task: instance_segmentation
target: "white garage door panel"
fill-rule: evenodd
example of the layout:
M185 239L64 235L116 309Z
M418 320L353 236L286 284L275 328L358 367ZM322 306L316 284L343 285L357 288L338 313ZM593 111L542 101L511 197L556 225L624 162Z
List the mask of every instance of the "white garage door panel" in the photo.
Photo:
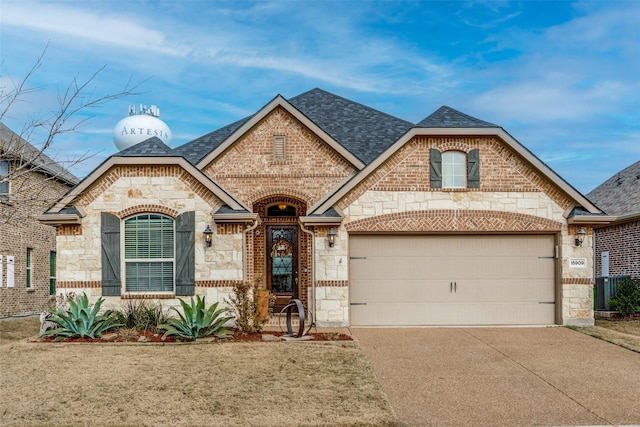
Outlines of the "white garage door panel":
M410 325L444 325L553 324L555 312L554 267L554 237L549 236L350 236L350 281L351 321L352 325L388 325L393 326Z

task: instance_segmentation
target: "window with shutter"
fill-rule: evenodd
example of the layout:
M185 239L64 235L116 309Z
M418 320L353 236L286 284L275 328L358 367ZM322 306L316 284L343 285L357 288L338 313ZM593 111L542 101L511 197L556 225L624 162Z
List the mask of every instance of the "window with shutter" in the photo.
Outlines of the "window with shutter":
M174 222L171 218L158 214L141 214L124 220L124 227L125 288L127 292L174 292Z
M120 219L115 215L105 212L101 212L101 263L102 285L102 296L119 296L121 293L121 277L120 256L121 252L120 243Z
M195 291L195 211L190 211L178 215L175 226L176 232L176 295L185 296L194 295Z
M431 148L430 151L430 184L431 188L442 188L442 166L441 153L439 150Z
M467 186L470 188L479 188L480 186L479 153L479 149L475 149L470 151L467 155Z

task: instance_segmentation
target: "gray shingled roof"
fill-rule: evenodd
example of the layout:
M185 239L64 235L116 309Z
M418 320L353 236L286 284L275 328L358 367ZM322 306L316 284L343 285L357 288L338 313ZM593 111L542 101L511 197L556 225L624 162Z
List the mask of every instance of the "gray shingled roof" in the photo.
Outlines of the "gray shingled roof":
M587 194L587 198L608 214L613 215L620 216L640 213L640 161L639 161L615 174L599 186Z
M133 157L146 156L150 157L163 156L169 156L173 153L171 148L166 145L163 141L156 137L151 137L151 138L136 144L117 153L116 156L127 157Z
M177 147L173 150L173 154L176 155L182 156L195 165L208 154L220 145L234 132L250 119L253 116L249 116L217 130Z
M456 110L450 107L444 105L417 124L417 127L434 128L466 128L489 127L500 127L496 125L473 117Z
M72 185L78 184L79 180L61 165L43 153L34 146L0 122L0 150L3 158L15 158L32 162L32 167L36 170L43 172L48 175Z
M317 88L316 88L287 100L299 111L365 164L370 163L415 125L409 122ZM195 165L223 142L253 116L250 116L175 148L172 153L184 157ZM494 124L477 119L447 106L443 106L420 122L416 127L445 127L458 128L481 127L500 127Z
M409 122L316 88L288 100L291 104L364 163L368 164L395 142L414 125Z

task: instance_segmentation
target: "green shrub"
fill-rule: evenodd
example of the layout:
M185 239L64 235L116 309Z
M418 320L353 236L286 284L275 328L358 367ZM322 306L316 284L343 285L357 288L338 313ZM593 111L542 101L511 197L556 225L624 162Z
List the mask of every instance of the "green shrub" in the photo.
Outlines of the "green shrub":
M169 321L169 317L167 311L157 302L153 303L143 300L129 300L125 306L118 310L113 310L117 319L124 327L129 329L146 330L157 333L161 326Z
M99 298L97 302L91 308L86 294L81 294L75 302L72 298L66 299L70 309L51 309L52 316L46 319L59 325L59 327L54 329L45 331L41 336L46 336L53 335L57 336L56 342L65 338L80 337L86 337L93 338L100 337L104 332L121 326L112 312L108 311L103 314L98 314L101 306L104 301L103 298Z
M618 284L617 285L616 294L614 298L609 299L609 303L612 308L620 313L624 317L632 317L635 313L640 312L640 278L627 278Z
M184 300L179 299L184 315L179 310L174 307L170 307L178 314L179 318L170 318L166 324L161 326L166 330L164 337L174 335L181 338L190 339L202 338L211 335L222 338L232 335L231 331L223 326L225 323L233 317L223 315L229 311L226 308L218 309L218 302L212 304L209 308L205 308L205 298L198 296L196 302L191 296L191 303L187 304Z

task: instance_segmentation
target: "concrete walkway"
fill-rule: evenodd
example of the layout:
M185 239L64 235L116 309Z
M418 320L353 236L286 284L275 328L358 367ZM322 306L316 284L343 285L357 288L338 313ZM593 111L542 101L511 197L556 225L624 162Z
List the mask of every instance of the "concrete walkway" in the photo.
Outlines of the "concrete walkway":
M351 328L352 333L369 358L402 425L413 426L497 426L640 425L640 354L562 327L543 328L419 328L403 329Z

